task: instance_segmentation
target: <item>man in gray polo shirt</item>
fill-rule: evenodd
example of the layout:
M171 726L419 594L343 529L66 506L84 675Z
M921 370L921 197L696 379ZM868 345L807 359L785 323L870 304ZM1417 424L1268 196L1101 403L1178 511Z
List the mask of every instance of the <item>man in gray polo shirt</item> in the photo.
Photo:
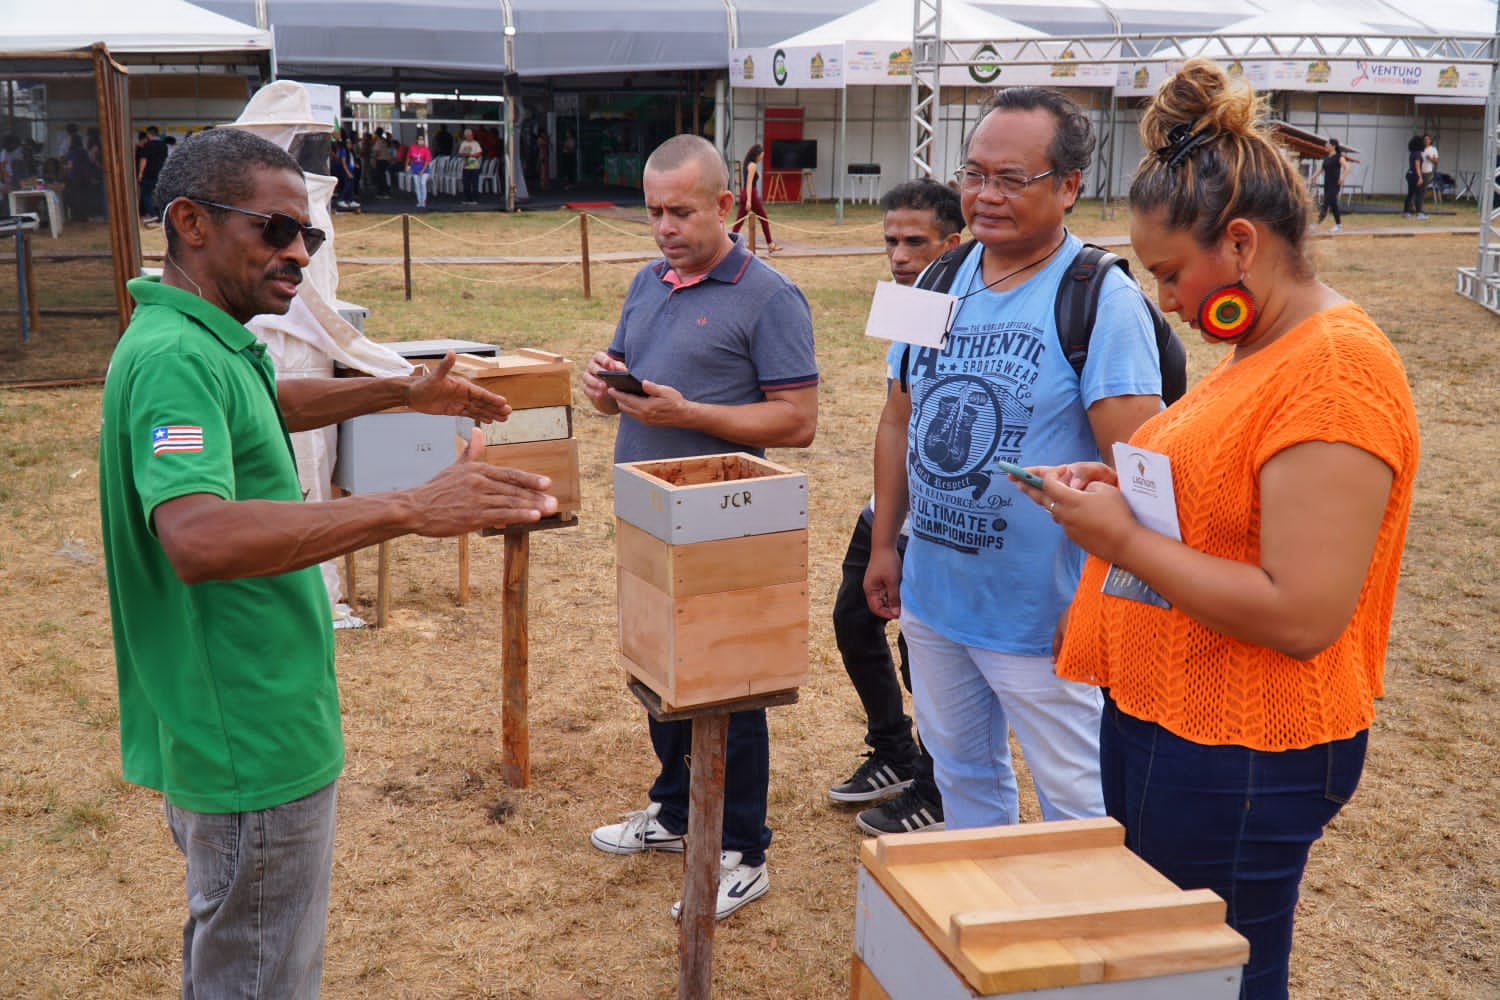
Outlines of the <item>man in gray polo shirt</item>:
M610 348L596 353L582 378L582 389L600 413L621 415L613 459L618 463L740 451L763 454L766 447L807 447L814 438L817 415L817 375L809 304L794 284L748 252L724 227L733 202L723 161L712 145L697 136L681 135L664 142L646 162L643 179L648 216L663 258L644 266L632 282ZM719 920L768 891L765 854L772 835L765 822L769 774L769 743L764 709L731 714L728 734L721 872L716 914ZM632 854L648 850L682 852L687 828L691 723L649 720L652 743L661 765L647 808L592 832L592 845L611 854ZM601 370L630 370L643 383L644 396L611 388L592 373Z

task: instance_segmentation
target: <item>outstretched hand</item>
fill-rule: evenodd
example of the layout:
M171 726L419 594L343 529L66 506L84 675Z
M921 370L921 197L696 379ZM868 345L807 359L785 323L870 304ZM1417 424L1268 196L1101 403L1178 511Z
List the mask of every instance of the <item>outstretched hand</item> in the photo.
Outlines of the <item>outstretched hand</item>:
M471 433L467 447L459 459L425 484L414 489L420 513L415 533L430 537L451 537L486 527L498 527L535 521L556 511L557 500L544 492L551 486L550 478L512 468L490 464L484 460L483 433L476 428Z
M452 350L426 374L413 379L408 389L407 404L411 409L430 414L464 416L469 417L480 423L505 420L512 410L505 398L489 391L470 381L450 374L457 358Z

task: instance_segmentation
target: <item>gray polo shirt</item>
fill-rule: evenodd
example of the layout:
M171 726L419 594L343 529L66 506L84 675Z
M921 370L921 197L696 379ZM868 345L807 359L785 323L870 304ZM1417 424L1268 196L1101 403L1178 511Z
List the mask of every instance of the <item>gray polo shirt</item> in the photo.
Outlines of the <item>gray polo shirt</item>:
M674 387L692 401L723 405L741 405L764 401L768 392L814 387L818 382L810 308L804 296L790 280L752 255L736 235L732 250L703 279L688 285L676 285L665 258L644 265L631 283L609 351L639 378ZM764 450L685 428L647 426L622 413L615 446L615 463L739 451L762 455Z

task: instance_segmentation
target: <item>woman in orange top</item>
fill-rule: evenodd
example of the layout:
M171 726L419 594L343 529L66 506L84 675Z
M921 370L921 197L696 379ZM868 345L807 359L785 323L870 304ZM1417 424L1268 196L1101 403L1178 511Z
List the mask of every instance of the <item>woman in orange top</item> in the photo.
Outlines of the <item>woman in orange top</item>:
M1118 485L1161 493L1165 487L1129 457L1116 472L1097 462L1045 468L1042 490L1026 489L1091 556L1081 578L1058 662L1058 674L1106 689L1101 748L1106 809L1127 828L1127 846L1183 888L1212 888L1227 901L1229 922L1252 943L1241 996L1285 999L1294 912L1308 850L1358 784L1383 661L1419 452L1414 410L1399 356L1363 310L1317 279L1304 251L1310 201L1301 179L1264 131L1261 104L1247 85L1202 59L1190 61L1161 88L1140 123L1148 154L1137 169L1131 191L1133 249L1157 280L1161 306L1232 349L1200 384L1134 433L1128 448L1168 456L1181 541L1144 527L1133 515Z

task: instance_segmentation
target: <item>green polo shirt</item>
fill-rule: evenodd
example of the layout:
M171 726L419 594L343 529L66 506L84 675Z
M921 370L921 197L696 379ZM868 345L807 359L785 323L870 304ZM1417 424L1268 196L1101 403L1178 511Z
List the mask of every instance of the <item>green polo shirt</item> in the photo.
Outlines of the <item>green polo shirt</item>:
M201 298L151 279L135 279L128 286L139 304L112 357L104 391L100 447L100 504L119 690L123 773L128 781L159 790L178 808L207 813L252 811L290 802L331 783L342 769L344 752L326 593L316 566L283 575L187 585L178 578L154 532L155 506L186 494L210 494L232 501L256 499L297 502L302 500L291 444L276 401L274 368L263 347L242 324Z

